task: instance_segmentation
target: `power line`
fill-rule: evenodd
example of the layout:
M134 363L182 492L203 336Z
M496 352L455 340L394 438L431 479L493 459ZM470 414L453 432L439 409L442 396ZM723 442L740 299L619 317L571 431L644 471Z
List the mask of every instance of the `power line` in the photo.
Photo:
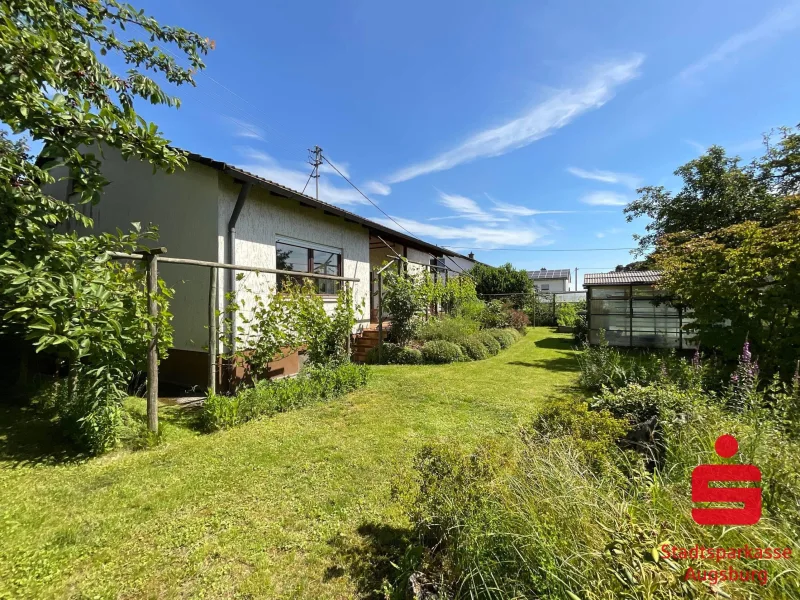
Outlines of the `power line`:
M348 183L363 197L371 204L390 220L413 237L417 237L404 227L381 208L366 195L325 156L323 154L322 158Z
M577 252L604 251L633 250L638 249L638 247L608 248L572 248L568 249L524 248L486 248L467 246L446 246L447 248L455 250L458 249L467 249L483 251L504 251L527 252Z

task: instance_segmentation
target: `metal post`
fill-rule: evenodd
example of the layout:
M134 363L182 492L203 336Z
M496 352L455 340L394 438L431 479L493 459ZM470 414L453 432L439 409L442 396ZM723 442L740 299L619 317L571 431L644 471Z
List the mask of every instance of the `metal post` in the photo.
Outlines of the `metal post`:
M352 290L351 286L349 282L344 282L346 293L346 300L351 308L353 304L353 297ZM352 327L347 333L346 345L347 359L350 360L351 354L351 349Z
M378 276L378 334L379 338L378 347L378 363L380 364L382 360L383 333L382 319L383 321L382 304L382 285L383 273L379 271Z
M209 294L208 323L209 332L208 337L209 356L208 373L208 386L209 394L216 392L217 351L218 340L217 327L217 292L218 270L215 266L210 269Z
M158 329L157 325L158 309L156 298L158 287L158 251L151 251L145 255L148 299L148 314L151 320L150 329L150 340L148 346L147 377L147 418L149 432L158 433Z

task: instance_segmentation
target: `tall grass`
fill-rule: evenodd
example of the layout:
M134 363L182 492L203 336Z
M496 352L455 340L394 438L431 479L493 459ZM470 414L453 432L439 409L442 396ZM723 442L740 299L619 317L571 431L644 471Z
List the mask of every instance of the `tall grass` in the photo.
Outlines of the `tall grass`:
M612 461L601 466L589 456L580 438L592 436L568 426L560 436L551 425L533 424L544 436L522 436L501 451L494 445L473 450L459 449L450 444L428 446L417 456L414 491L405 497L425 554L418 568L442 579L442 591L454 598L536 598L584 600L701 598L713 591L726 598L800 598L799 559L766 562L741 559L679 561L660 557L659 548L664 544L686 547L797 547L797 490L792 458L798 448L775 429L759 427L756 415L733 419L719 406L693 408L686 423L667 429L667 456L664 468L649 473L641 456L610 443L605 449ZM730 528L698 526L691 518L690 474L695 465L719 461L712 444L721 430L735 432L742 445L737 461L757 463L764 472L765 516L756 526ZM716 586L684 579L688 567L699 569L767 570L767 585L751 582L721 582Z

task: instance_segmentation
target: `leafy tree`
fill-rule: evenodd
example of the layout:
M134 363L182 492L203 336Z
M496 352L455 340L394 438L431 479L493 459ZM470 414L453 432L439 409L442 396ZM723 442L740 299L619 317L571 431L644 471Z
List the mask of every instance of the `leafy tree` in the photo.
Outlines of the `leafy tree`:
M690 308L693 320L686 328L696 334L702 347L718 350L728 359L734 360L745 341L749 340L751 353L768 375L780 369L788 379L794 369L800 353L800 210L796 210L776 225L765 226L751 220L697 236L683 233L666 235L659 239L654 258L662 274L662 285Z
M770 147L768 138L766 156L744 166L738 157L728 157L722 147L713 146L703 155L678 168L674 173L683 180L683 188L674 194L661 186L648 186L639 190L640 197L624 209L628 221L641 217L652 219L646 227L647 234L638 237L639 255L647 254L661 236L682 232L700 235L747 221L752 221L773 224L798 205L797 198L789 199L783 192L783 188L797 190L800 159L800 143L797 135L782 129L781 138L777 145Z
M95 149L104 146L118 149L124 158L135 157L170 172L183 167L186 159L165 140L155 124L145 122L134 110L135 99L178 107L178 100L167 95L146 73L154 73L171 85L193 84L192 72L203 67L201 57L214 43L181 28L163 26L133 7L113 0L4 0L0 5L0 120L15 137L0 128L0 259L0 334L25 338L40 351L52 351L66 362L71 373L70 398L79 439L96 451L113 442L116 410L128 377L145 353L140 352L149 322L140 309L144 292L139 271L108 261L108 252L138 250L144 240L155 238L155 230L125 234L96 236L67 231L66 224L75 223L82 232L93 224L79 209L80 204L98 202L105 184ZM43 192L41 187L54 182L53 170L58 167L70 179L74 203L61 202ZM121 76L99 58L107 55L128 70ZM44 146L38 160L28 153L26 138ZM169 44L189 62L186 67L158 44ZM170 340L164 320L158 323L162 346ZM77 402L77 389L91 390L91 397Z
M516 294L531 293L533 286L530 278L524 269L515 269L510 262L499 267L477 264L468 272L475 282L477 295Z

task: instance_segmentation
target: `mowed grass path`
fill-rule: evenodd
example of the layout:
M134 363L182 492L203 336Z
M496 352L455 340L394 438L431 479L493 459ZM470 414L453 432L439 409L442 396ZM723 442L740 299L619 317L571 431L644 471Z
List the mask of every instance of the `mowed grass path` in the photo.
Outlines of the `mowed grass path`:
M304 408L213 435L181 433L155 449L136 452L122 451L80 463L21 465L9 446L0 453L0 595L0 597L43 598L349 598L368 595L374 585L369 567L379 559L382 544L408 525L399 506L392 501L392 486L422 442L459 438L468 442L486 436L512 431L552 398L576 393L577 364L569 337L538 327L515 345L486 361L439 366L377 366L367 387L336 402Z

